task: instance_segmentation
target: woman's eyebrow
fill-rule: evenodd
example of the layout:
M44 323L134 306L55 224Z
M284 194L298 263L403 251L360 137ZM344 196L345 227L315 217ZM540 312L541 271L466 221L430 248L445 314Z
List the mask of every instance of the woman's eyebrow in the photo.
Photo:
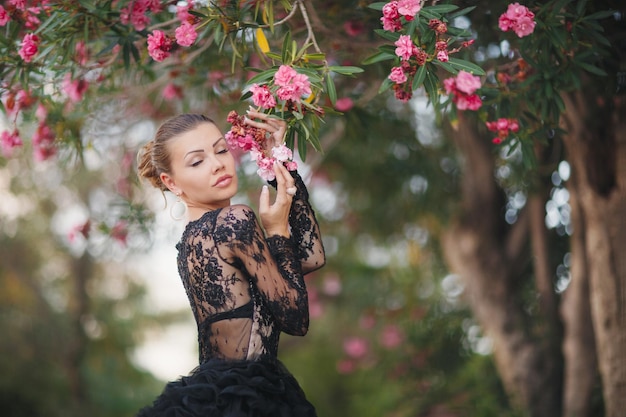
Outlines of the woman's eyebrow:
M219 143L220 141L225 140L223 136L221 137L214 142L213 147L216 147Z

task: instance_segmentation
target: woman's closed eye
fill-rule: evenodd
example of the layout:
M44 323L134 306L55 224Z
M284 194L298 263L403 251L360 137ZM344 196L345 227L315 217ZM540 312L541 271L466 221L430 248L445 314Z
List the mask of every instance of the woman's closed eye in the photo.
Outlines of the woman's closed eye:
M193 167L195 167L199 165L204 161L202 160L196 160L198 161L194 161L191 165Z

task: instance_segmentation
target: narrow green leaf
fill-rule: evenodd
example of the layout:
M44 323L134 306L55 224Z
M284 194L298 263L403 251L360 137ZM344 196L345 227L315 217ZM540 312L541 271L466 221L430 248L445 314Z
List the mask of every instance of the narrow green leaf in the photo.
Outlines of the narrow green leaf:
M382 82L380 87L379 88L378 92L379 94L389 89L393 84L393 83L389 78L385 78Z
M583 62L576 62L577 65L586 71L599 76L607 76L607 73L602 69L590 64Z
M477 7L475 6L471 6L460 10L447 16L447 19L451 21L452 20L458 17L463 16L469 13L475 9Z
M597 12L584 17L583 20L586 21L595 20L599 20L607 18L612 16L617 12L613 10L606 10L604 11Z
M260 73L251 78L247 81L247 84L252 84L256 83L258 84L263 83L273 77L277 70L277 68L271 68Z
M359 67L353 66L330 66L329 65L328 70L334 72L344 75L350 75L363 72L363 69Z
M440 5L428 6L421 9L420 12L421 13L425 10L432 13L444 14L457 10L459 7L455 5L449 4L442 4Z
M290 31L287 31L284 38L282 48L282 57L281 61L284 63L288 63L287 54L288 54L291 43L291 35Z
M368 57L362 61L363 66L364 65L370 65L379 62L387 60L391 60L397 58L397 55L390 53L381 51L376 53L375 54Z
M418 89L423 83L426 75L426 65L422 65L417 70L412 83L412 90L414 91Z
M326 76L326 84L327 90L326 92L333 106L335 105L337 99L337 95L335 86L334 82L330 73L329 72Z
M398 32L391 32L381 29L377 29L373 31L383 38L392 42L393 42L397 41L400 37L401 34Z
M475 75L485 75L485 71L479 66L471 62L462 59L454 58L450 58L448 62L451 66L460 71L461 70L471 73Z
M382 11L383 7L388 3L385 2L376 2L368 5L367 7L372 9L375 10Z

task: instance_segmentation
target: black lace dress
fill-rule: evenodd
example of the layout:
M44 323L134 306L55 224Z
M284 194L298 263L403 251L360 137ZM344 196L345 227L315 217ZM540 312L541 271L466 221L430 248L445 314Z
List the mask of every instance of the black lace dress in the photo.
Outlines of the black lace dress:
M323 266L325 259L318 223L308 200L307 190L298 174L294 172L297 190L292 204L289 218L291 237L273 236L265 237L253 211L245 205L235 205L205 213L201 218L188 224L177 246L179 272L198 326L200 366L189 375L167 384L163 392L152 405L141 410L137 417L159 416L178 417L312 417L316 415L314 407L308 402L298 383L277 358L280 332L296 335L306 335L309 323L307 290L302 275Z

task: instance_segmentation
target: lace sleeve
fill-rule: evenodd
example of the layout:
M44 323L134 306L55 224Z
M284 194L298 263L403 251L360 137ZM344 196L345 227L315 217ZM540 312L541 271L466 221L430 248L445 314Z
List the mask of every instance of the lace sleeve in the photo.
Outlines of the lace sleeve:
M252 209L243 205L235 205L221 211L216 227L216 235L221 237L225 251L220 250L223 258L237 267L246 271L252 281L266 301L276 322L285 333L296 335L304 335L308 330L309 321L308 308L308 298L300 261L294 251L294 246L290 239L278 235L266 239Z
M303 273L306 274L322 267L325 263L325 253L321 237L320 229L313 209L310 204L308 191L300 175L295 171L290 171L294 178L297 191L292 203L289 218L289 222L293 241L297 243L297 255L301 263ZM276 188L276 181L271 181L270 184Z

